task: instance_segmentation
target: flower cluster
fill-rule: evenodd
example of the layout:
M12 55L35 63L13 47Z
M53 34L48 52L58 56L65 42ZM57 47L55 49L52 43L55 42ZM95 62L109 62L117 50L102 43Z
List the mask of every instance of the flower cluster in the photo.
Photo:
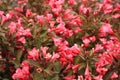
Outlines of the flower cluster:
M119 0L18 0L13 3L18 4L13 6L12 1L8 2L3 0L4 1L0 1L0 79L19 80L120 80L120 22L120 5Z

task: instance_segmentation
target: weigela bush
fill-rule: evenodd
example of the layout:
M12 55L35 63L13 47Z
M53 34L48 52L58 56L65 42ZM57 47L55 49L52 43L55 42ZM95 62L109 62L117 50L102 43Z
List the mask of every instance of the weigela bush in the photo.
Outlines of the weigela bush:
M8 0L0 0L0 80L120 80L120 4L119 0Z

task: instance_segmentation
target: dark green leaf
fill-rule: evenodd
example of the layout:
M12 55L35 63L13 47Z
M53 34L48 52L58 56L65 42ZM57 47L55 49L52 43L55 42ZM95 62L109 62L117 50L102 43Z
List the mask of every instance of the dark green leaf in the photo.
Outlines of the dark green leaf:
M85 68L86 64L85 63L81 63L79 69L77 70L81 71L80 70Z
M36 61L30 59L28 60L24 60L27 62L31 65L35 66L36 67L40 67L40 64Z
M111 70L109 71L104 75L103 80L110 80L110 78L114 72L114 70Z
M59 80L61 79L57 76L56 76L51 79L52 80Z
M44 80L44 78L43 73L34 73L32 74L33 80Z
M60 72L61 68L61 66L60 62L56 61L56 62L52 64L54 64L54 68L56 72Z
M78 64L80 60L79 56L76 56L74 59L74 64Z
M53 72L50 70L45 69L44 72L51 76L53 75Z
M18 55L16 57L19 63L20 63L21 58L23 53L22 54L23 51L22 50L18 50L16 54Z

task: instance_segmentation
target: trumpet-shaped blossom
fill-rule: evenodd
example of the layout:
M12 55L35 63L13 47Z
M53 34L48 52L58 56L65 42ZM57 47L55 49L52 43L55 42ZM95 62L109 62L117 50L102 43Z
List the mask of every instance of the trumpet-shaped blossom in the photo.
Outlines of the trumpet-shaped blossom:
M45 23L44 22L45 20L43 15L38 15L37 17L38 21L41 25Z
M26 5L28 2L28 0L18 0L18 2L17 0L18 4L22 4Z
M82 75L80 75L79 77L78 75L78 80L84 80Z
M92 80L91 73L89 70L88 64L85 71L85 72L84 76L85 74L85 80Z
M54 51L50 61L52 62L59 58L61 56L57 53L54 53Z
M108 32L108 34L113 34L112 26L110 24L106 23L102 25L99 30L100 34L100 36L106 36Z
M78 3L74 0L68 0L68 4L71 5L76 5Z
M46 47L41 47L41 48L44 58L47 54L47 50L50 48ZM49 56L51 56L50 54Z
M26 42L26 41L25 37L21 37L17 39L17 43L18 42L25 44Z
M23 80L29 80L30 78L29 65L25 62L23 62L22 65L22 69L18 68L14 74L13 73L12 77L14 80L18 79Z
M59 15L62 10L62 5L64 2L64 0L50 0L49 3L50 6L52 10L55 15Z
M118 74L114 72L111 77L111 80L115 80L113 79L118 78Z
M17 26L18 25L14 22L12 22L8 25L9 31L11 34L15 32L16 32Z
M29 28L27 29L22 28L24 27L20 27L17 32L16 34L16 38L17 37L23 36L30 37L32 36Z
M82 38L85 48L86 47L88 47L90 42L91 42L89 38L85 37Z
M35 60L35 61L39 60L39 50L35 48L33 48L33 49L28 51L28 58L31 59Z
M79 12L87 15L87 13L90 13L91 12L91 8L89 7L84 7L86 6L82 4L79 9Z

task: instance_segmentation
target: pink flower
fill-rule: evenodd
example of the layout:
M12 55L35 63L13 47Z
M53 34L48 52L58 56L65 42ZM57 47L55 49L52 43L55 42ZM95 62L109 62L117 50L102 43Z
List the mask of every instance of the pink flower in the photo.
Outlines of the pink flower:
M17 0L18 2L18 4L24 4L24 5L28 3L28 0Z
M71 54L66 54L65 56L67 60L68 60L73 63L73 55Z
M77 44L73 44L75 45L71 47L70 50L72 51L73 55L80 54L80 50Z
M108 13L112 12L113 8L114 7L110 4L104 4L103 6L104 14L108 14Z
M101 75L97 75L99 76L95 76L94 79L95 80L103 80L102 77L104 76Z
M82 75L80 75L79 77L78 75L78 80L84 80Z
M74 80L75 76L73 75L67 75L69 76L65 76L64 79L65 80Z
M61 44L62 42L62 38L52 38L54 42L55 46L57 46Z
M21 65L23 67L29 67L29 64L25 61L23 61Z
M111 16L114 18L120 18L120 14L116 14Z
M68 0L68 4L72 5L76 5L78 3L74 0Z
M28 28L23 31L23 35L27 37L31 37L32 35L29 28Z
M103 49L103 46L99 44L96 44L94 51L95 52L97 52Z
M19 68L18 68L15 73L15 75L14 73L12 77L14 80L18 78L22 79L24 75L22 70Z
M65 24L66 23L62 22L60 24L59 23L55 29L55 32L58 34L62 34L66 31Z
M23 12L23 8L19 7L15 7L14 10L21 12Z
M116 9L115 7L115 11L119 11L120 9L120 4L117 4Z
M75 72L80 66L80 64L77 64L72 66L72 70Z
M45 56L46 56L47 53L46 53L48 49L48 47L41 47L41 49L44 57Z
M50 53L47 53L44 57L46 60L50 60L52 56Z
M104 0L103 3L111 3L113 1L111 0Z
M112 75L110 80L115 80L113 79L118 78L118 74L114 72Z
M99 32L100 32L100 36L106 36L106 33L113 34L114 34L111 27L113 26L109 25L111 24L105 23L100 27Z
M60 57L60 59L59 60L63 67L64 66L69 62L67 62L68 60L64 57Z
M112 58L110 58L106 57L106 53L104 53L99 55L100 60L99 61L95 63L96 69L96 70L99 74L103 76L104 74L105 76L105 73L109 70L103 66L106 66L104 65L110 64L112 63L109 63ZM108 55L109 55L109 54L108 53ZM108 62L108 60L109 60L109 61Z
M82 20L78 17L73 19L68 23L70 25L79 26L83 24Z
M53 28L55 24L55 21L51 21L49 22L50 24L50 28Z
M85 46L85 47L89 47L88 46L91 41L86 37L83 37L82 39Z
M27 9L26 13L26 17L32 16L33 12L32 14L31 9Z
M96 37L95 36L92 36L88 38L93 42L95 42L96 41Z
M72 14L71 15L72 9L68 9L66 10L65 11L63 17L68 20L70 20L76 18L76 16Z
M54 14L58 16L59 14L62 10L62 5L64 2L64 0L50 0L49 3L50 7L51 7Z
M79 9L81 11L79 12L87 15L87 13L90 13L91 12L91 8L89 6L88 8L83 5L81 5Z
M71 70L72 64L68 64L66 67L65 71L67 72L70 68Z
M51 62L52 62L59 58L61 56L57 53L52 52L54 53L53 54L51 58Z
M2 25L7 21L7 17L3 15L2 14L2 18L1 25Z
M22 28L24 27L20 27L17 32L16 34L16 38L17 37L23 36L30 37L32 36L29 28L27 29Z
M85 76L85 80L92 80L91 73L89 70L88 65L87 66L84 74Z
M12 15L8 13L7 15L6 13L6 17L8 20L12 18Z
M14 74L13 73L12 77L14 80L18 79L23 80L29 80L30 76L29 67L29 65L24 65L24 62L26 64L24 61L22 64L22 69L18 68Z
M37 17L38 21L41 25L44 24L44 16L42 15L38 15Z
M52 18L54 16L52 14L48 14L46 15L46 19L49 23Z
M67 28L63 34L64 36L68 38L73 35L73 30L69 30Z
M5 13L3 11L0 11L0 16L1 16Z
M63 22L62 17L57 17L56 22L61 23Z
M76 33L81 32L83 31L78 27L77 26L75 30L73 30L74 34L78 34Z
M69 42L65 41L63 42L58 46L57 51L60 51L68 49L67 45L68 47L68 43Z
M9 11L9 13L5 15L3 15L4 11L3 13L1 10L0 15L2 19L1 24L2 25L8 20L12 18L12 11Z
M22 70L25 72L22 72L29 75L30 74L29 69L29 64L27 62L23 61L21 65L22 66Z
M60 5L58 5L58 8L54 8L51 10L55 13L54 14L58 16L59 14L62 10L62 6Z
M35 48L33 48L33 49L28 51L28 58L31 59L35 60L36 62L39 58L39 50Z
M21 38L17 39L17 43L18 42L25 44L26 42L26 41L25 37L19 37Z
M12 22L8 25L9 31L11 34L15 32L16 32L17 26L18 25L14 22Z

